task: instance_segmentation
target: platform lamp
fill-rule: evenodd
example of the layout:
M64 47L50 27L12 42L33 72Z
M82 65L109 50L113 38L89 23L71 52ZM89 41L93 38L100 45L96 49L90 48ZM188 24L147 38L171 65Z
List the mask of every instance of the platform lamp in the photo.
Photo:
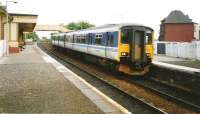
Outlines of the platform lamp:
M15 1L6 1L6 15L7 27L7 31L6 44L6 56L10 55L9 54L9 47L8 42L10 38L10 33L9 22L9 18L8 7L8 3L13 3L17 4L19 2Z

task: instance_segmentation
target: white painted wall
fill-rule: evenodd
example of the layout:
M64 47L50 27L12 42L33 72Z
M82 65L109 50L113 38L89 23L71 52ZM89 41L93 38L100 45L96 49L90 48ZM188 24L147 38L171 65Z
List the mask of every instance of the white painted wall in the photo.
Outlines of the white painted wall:
M197 41L199 38L199 25L198 24L194 24L194 36Z
M0 40L0 57L2 57L6 52L6 41L4 40Z
M18 28L19 30L18 23L11 23L10 28L11 26L10 30L11 34L10 39L12 41L17 41L18 39L18 32L19 32Z
M186 58L191 59L195 59L200 60L200 41L194 41L190 43L186 42L163 42L161 43L165 43L166 47L166 54L165 54L166 56L175 57ZM157 44L160 42L157 42L153 45L156 45L153 47L157 47ZM157 51L157 49L153 50L156 51ZM157 52L153 53L156 54L157 54Z

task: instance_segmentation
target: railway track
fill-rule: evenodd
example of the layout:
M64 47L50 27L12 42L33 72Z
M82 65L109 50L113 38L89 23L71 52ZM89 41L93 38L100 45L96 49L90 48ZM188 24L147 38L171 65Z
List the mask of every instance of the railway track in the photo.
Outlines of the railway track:
M191 108L191 109L196 111L196 112L200 113L200 103L199 96L189 93L191 92L186 91L173 87L170 86L153 80L149 78L136 79L132 80L130 78L126 78L125 76L126 80L127 80L142 87L147 89L162 96L183 106Z
M149 102L138 97L132 92L126 89L125 89L121 86L113 81L108 79L108 77L106 78L103 76L99 76L103 74L99 73L92 73L89 71L84 69L86 68L81 66L80 64L74 64L70 59L59 55L54 51L45 50L48 53L52 56L60 61L64 64L66 65L66 63L71 65L72 66L89 75L90 77L95 78L105 84L112 87L113 88L118 91L119 91L128 97L133 99L132 100L136 103L139 104L140 108L144 110L144 106L150 113L154 114L157 113L161 114L174 113L171 111L168 110L170 109L161 109L154 105L152 105L152 102ZM182 112L191 113L196 113L199 111L199 107L195 103L187 102L186 101L168 94L167 93L166 91L164 92L160 90L164 88L160 88L160 89L154 85L158 84L154 82L154 83L148 79L143 80L139 79L135 79L129 78L126 76L117 75L115 78L117 78L126 82L127 83L133 83L143 88L147 89L147 91L150 91L168 99L179 103L182 105L186 106L184 107L189 107L193 110L195 110L194 112L190 110L191 111L184 111ZM178 113L182 111L180 111L176 112ZM44 47L43 49L44 51ZM161 108L163 108L162 106ZM149 86L150 85L152 86Z

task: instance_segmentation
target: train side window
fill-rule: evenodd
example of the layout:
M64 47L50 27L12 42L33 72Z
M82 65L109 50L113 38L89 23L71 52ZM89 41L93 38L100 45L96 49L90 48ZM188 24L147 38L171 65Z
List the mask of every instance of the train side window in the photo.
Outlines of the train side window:
M63 43L63 41L64 39L62 35L60 38Z
M76 39L76 43L79 43L80 41L80 36L77 36Z
M73 39L75 39L73 37L75 36L71 35L68 37L70 38L70 42L73 43L74 43Z
M152 44L152 32L146 32L146 39L145 37L146 41L146 44Z
M109 35L108 44L109 46L113 46L114 44L114 35L112 34Z
M85 35L81 35L80 42L81 43L83 43L83 45L86 41L86 36Z
M95 41L96 46L97 45L101 45L102 41L103 34L102 36L102 34L98 34L97 36L96 34Z
M69 37L65 35L65 36L64 39L65 37L65 42L69 42Z
M78 36L74 35L74 43L77 43L77 37Z
M62 40L62 36L59 36L59 40L61 43Z

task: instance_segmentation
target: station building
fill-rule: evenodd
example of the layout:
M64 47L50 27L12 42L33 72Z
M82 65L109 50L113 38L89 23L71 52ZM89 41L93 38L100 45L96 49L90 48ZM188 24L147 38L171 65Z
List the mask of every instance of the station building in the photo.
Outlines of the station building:
M174 11L173 11L165 18L161 21L160 30L160 32L159 41L176 42L190 42L195 40L199 40L199 25L191 20L188 15L183 14L181 11L177 10L176 10Z
M26 32L32 32L34 29L36 25L38 15L32 14L28 14L12 13L8 13L8 24L6 17L7 13L4 7L2 5L0 8L0 32L1 40L8 40L9 52L10 53L19 53L20 51L19 45L24 45L24 39L23 34Z

